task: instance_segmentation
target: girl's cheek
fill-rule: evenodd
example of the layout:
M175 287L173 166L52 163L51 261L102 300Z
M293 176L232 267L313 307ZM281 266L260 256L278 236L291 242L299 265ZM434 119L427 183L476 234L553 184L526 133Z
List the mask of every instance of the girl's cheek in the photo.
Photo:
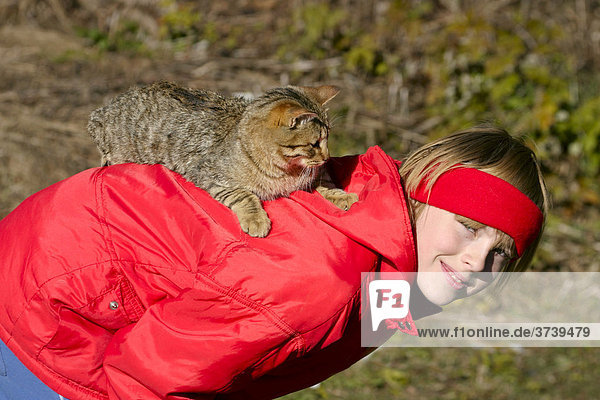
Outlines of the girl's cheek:
M462 233L458 233L454 232L444 238L443 243L441 243L441 247L445 252L450 253L458 253L462 249L468 245L471 240L471 237L467 237Z

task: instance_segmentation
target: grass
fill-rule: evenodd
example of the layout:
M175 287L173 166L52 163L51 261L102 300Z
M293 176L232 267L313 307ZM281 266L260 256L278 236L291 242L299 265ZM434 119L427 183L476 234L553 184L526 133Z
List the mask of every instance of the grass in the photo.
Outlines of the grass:
M473 399L592 399L600 396L600 384L596 376L600 368L600 348L488 348L482 349L460 348L382 348L369 357L341 373L328 379L315 388L310 388L281 398L287 400L343 399L347 400L414 399L441 399L446 400Z

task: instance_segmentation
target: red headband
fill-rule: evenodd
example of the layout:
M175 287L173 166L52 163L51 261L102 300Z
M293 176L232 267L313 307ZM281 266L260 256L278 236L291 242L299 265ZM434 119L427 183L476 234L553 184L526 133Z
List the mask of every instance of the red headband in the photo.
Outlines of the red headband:
M436 181L430 191L426 189L427 181L423 180L416 190L410 194L411 198L438 208L463 216L499 230L507 234L514 240L519 258L525 250L537 237L541 229L543 221L543 214L535 203L519 190L507 182L495 176L476 169L459 167L450 170L442 174Z

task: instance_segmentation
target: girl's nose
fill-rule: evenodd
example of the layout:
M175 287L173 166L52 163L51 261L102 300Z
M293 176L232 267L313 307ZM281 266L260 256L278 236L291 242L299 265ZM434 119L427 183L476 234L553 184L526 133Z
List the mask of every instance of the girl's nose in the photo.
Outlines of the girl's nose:
M468 245L463 254L462 260L467 270L474 272L482 272L490 269L491 265L494 261L494 254L492 250L493 241L487 238L482 237L475 240Z

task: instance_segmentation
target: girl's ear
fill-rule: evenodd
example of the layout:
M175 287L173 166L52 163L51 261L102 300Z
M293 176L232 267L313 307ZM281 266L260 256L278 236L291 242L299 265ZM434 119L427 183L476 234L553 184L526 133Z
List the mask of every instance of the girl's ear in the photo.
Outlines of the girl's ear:
M319 104L324 105L332 99L338 94L340 90L338 87L331 85L324 85L316 87L303 86L301 87L304 91L316 100Z

